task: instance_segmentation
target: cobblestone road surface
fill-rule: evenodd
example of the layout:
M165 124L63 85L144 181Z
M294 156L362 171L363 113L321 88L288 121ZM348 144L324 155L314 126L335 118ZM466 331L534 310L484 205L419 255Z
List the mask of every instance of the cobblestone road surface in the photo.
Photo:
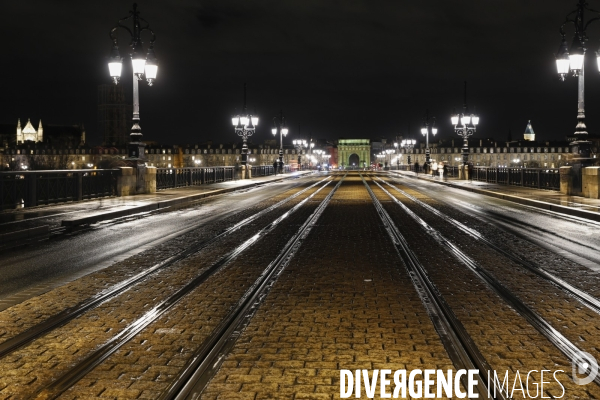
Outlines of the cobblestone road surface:
M340 393L340 369L407 369L455 369L421 301L358 173L348 174L332 200L247 326L202 394L202 399L337 399ZM187 295L181 301L60 396L64 399L155 399L171 385L186 364L239 299L339 181L340 176L251 247ZM571 381L571 361L471 271L463 265L382 191L367 173L364 177L419 259L439 291L493 369L503 376L509 370L511 387L517 370L523 377L531 370L566 371L559 377L569 399L600 398L600 388L594 383L579 387ZM123 293L0 360L0 399L29 399L131 323L247 239L318 189L319 185L199 253L159 271ZM390 193L467 254L576 345L599 359L600 329L599 316L552 285L472 239L406 197L390 189ZM180 237L0 313L0 343L173 254L189 246L212 237L237 222L317 182L311 177L301 186L266 201L262 205L185 233ZM444 213L477 230L494 242L531 259L594 296L598 296L598 279L585 268L508 234L412 187L395 182L398 187ZM562 390L557 383L546 384L544 395L559 397ZM529 398L516 391L513 398Z

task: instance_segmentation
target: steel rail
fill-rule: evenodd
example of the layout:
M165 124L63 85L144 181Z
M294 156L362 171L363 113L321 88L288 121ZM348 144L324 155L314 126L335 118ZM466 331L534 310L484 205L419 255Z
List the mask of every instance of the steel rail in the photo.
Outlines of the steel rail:
M488 239L475 229L470 228L449 216L443 213L399 188L392 185L388 182L377 178L400 193L445 221L450 223L475 239L486 245L502 255L553 284L571 296L576 298L581 303L600 315L600 301L586 292L572 285L541 267L530 261L524 259L515 253L500 247Z
M198 348L182 372L165 392L160 396L158 400L171 400L198 399L210 380L218 370L229 352L258 309L269 293L275 282L297 252L346 176L345 174L337 184L288 242L278 255L267 267L254 283L241 298L235 307L212 332L210 337Z
M443 236L440 232L433 228L390 193L377 182L373 182L383 191L412 218L425 229L430 236L439 244L444 247L460 262L468 268L500 297L506 302L522 316L557 348L572 362L577 362L581 370L587 373L594 369L598 370L598 364L596 360L585 356L585 352L580 349L572 342L545 320L536 312L522 301L511 291L501 283L488 271L483 268L474 260ZM600 376L596 376L594 380L600 386ZM583 357L587 363L587 365L580 363Z
M452 310L428 275L425 268L416 255L410 248L408 243L361 174L363 183L370 195L377 212L399 255L402 260L416 290L452 362L457 369L477 369L481 371L486 371L489 375L493 371L464 327ZM485 382L479 374L477 388L479 394L489 399L493 398ZM495 398L504 400L508 399L501 391ZM466 388L468 383L464 379L463 384Z
M4 357L21 347L42 336L53 329L63 325L93 308L119 295L132 286L156 272L195 254L219 240L231 234L260 217L274 210L332 177L328 177L315 183L287 198L233 225L210 239L205 240L185 249L166 259L159 262L139 273L108 288L85 300L73 306L68 308L6 341L0 343L0 358ZM186 229L186 232L198 228L200 224Z
M47 400L55 399L76 383L89 372L113 354L122 346L180 302L184 296L194 290L215 273L223 268L279 225L280 223L299 209L307 202L333 181L327 179L324 185L292 208L261 229L254 235L228 253L202 272L191 281L138 318L116 335L105 343L97 348L85 358L64 374L47 386L39 389L34 398ZM239 225L238 223L232 229Z

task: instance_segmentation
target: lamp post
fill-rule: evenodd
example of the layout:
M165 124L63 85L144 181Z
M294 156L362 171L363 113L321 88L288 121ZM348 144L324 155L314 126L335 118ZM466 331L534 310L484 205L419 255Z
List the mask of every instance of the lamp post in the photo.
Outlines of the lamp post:
M400 160L400 152L398 148L398 144L399 143L395 142L394 143L395 152L399 155L396 157L397 165L397 170L399 170Z
M332 155L326 154L325 154L322 156L325 161L325 164L327 168L328 171L330 166L329 164L329 160L331 156Z
M416 139L405 139L401 141L401 147L402 147L407 150L408 158L408 164L410 167L411 163L411 153L416 143Z
M304 140L295 139L294 141L293 139L293 144L295 147L298 153L298 166L299 170L302 170L302 166L301 162L302 154L303 149L307 147L307 142L308 141Z
M469 114L467 106L467 97L466 92L467 84L465 81L464 86L464 96L463 113L459 114L454 113L451 117L451 121L457 134L463 138L462 157L463 155L463 165L467 165L468 161L469 150L468 145L468 137L474 134L479 121L479 116L475 114Z
M395 150L393 149L386 149L385 152L387 154L388 160L388 168L391 169L391 154L394 154L395 152Z
M258 123L258 117L247 113L246 100L246 84L244 84L244 99L243 110L242 114L237 115L232 117L232 125L234 126L236 134L241 137L243 141L242 152L242 160L241 162L244 170L247 164L248 152L247 140L255 131L256 127Z
M140 166L144 165L143 161L145 158L145 144L141 142L142 136L140 122L139 99L139 92L138 81L145 77L149 86L152 86L156 78L158 68L157 61L153 48L156 37L149 25L149 23L139 16L137 9L137 4L134 3L130 15L117 21L116 25L110 30L110 37L113 42L113 46L111 52L108 64L110 76L115 84L118 84L121 74L122 66L122 58L119 52L117 31L121 28L128 32L131 37L131 45L132 51L130 55L132 60L133 74L133 124L130 135L130 142L128 146L128 154L130 159L142 161ZM141 37L142 32L147 31L151 34L148 52L145 57ZM121 24L128 19L132 19L133 30Z
M428 110L426 110L426 113L423 119L423 125L421 129L421 133L425 136L426 140L426 164L430 165L430 156L429 139L429 135L430 131L434 137L437 133L437 129L435 125L436 124L435 117L432 118L431 125L429 117Z
M579 0L577 8L566 16L565 21L560 28L560 32L562 39L556 59L557 71L561 80L565 80L565 76L571 71L574 77L578 77L578 103L577 122L574 134L577 139L571 143L572 149L572 153L577 155L576 159L583 163L590 160L590 148L591 142L587 140L581 140L578 138L587 138L588 133L585 121L584 84L584 61L586 50L586 43L588 39L586 31L587 27L593 22L598 20L598 11L588 8L585 0ZM564 29L567 24L572 24L575 30L570 50L567 49L566 35ZM596 15L591 19L584 23L584 14L585 10L592 12ZM596 53L599 70L600 68L600 51Z
M317 153L317 163L320 169L322 166L322 156L324 153L324 151L320 149L317 149L313 151L316 155Z
M375 156L379 159L378 164L378 168L379 170L379 166L380 162L379 161L383 161L384 164L385 162L385 156L386 158L385 151L384 153L383 151L379 153Z
M273 121L272 133L275 137L279 131L280 138L279 159L278 163L280 172L283 172L283 145L282 138L287 135L288 129L285 124L285 118L281 109L279 118L274 116Z

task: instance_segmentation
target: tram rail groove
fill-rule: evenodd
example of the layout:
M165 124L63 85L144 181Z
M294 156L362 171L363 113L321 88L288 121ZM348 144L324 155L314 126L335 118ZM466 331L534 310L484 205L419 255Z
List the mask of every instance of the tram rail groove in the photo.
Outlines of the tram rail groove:
M590 375L594 368L598 369L597 360L583 356L584 352L522 301L511 291L500 282L494 276L447 239L438 231L423 220L378 183L379 182L373 181L378 187L392 199L394 203L398 205L412 218L427 231L430 236L440 245L447 248L455 258L469 269L511 307L522 316L551 343L557 348L572 362L577 362L581 370ZM600 376L596 376L594 380L600 386Z
M404 196L408 198L437 216L450 223L477 240L526 269L547 280L557 287L576 299L581 303L596 313L600 314L600 300L599 300L586 292L570 284L559 277L549 272L532 262L525 260L518 255L510 251L504 249L492 242L476 230L468 227L456 220L420 200L401 189L378 177L378 179L390 186Z
M477 369L489 373L493 371L464 327L427 274L426 270L401 233L394 222L361 174L361 178L372 200L378 214L400 257L404 263L405 267L422 302L427 311L434 326L450 358L457 369ZM479 375L477 389L482 398L493 399L490 389ZM495 390L496 399L507 400L500 388L496 387L499 391L499 395ZM464 386L467 387L467 382L462 380Z
M261 229L254 235L245 241L202 272L191 281L138 318L104 344L99 347L76 365L53 382L37 391L34 398L48 400L56 399L93 369L109 357L141 331L166 313L189 293L200 285L215 273L224 267L257 242L316 195L333 181L326 178L327 182L317 190L292 208Z
M276 258L270 263L259 277L240 299L235 307L221 322L214 330L206 341L198 348L185 368L172 384L158 399L163 400L187 400L199 398L211 379L218 370L227 355L262 303L266 298L279 276L287 266L302 244L327 206L346 176L345 174L332 190L284 247Z
M72 307L68 308L40 323L15 336L0 343L0 359L49 332L63 325L103 303L115 297L152 274L195 254L219 240L231 234L267 213L276 209L314 187L332 178L328 177L319 181L265 209L233 225L210 239L202 241L175 254L159 262L139 273L104 290ZM200 225L187 229L186 231L197 229Z

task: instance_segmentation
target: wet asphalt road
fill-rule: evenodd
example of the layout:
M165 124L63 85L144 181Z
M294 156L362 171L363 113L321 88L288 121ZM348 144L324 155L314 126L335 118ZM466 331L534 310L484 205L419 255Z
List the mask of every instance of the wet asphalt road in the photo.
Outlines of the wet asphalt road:
M458 210L500 228L571 260L596 271L600 271L600 223L569 216L507 201L421 180L404 177L396 180L437 200L452 206Z
M279 182L255 188L208 198L193 207L147 215L141 218L114 222L108 221L94 225L82 231L58 235L49 240L42 240L20 247L0 252L0 301L14 295L19 292L44 285L54 285L60 281L68 281L83 275L106 267L112 264L179 235L189 228L207 223L235 213L300 184L301 179ZM41 214L37 222L40 226L48 223ZM51 216L52 222L61 216ZM44 213L55 215L46 209Z
M58 280L67 281L103 268L177 236L187 229L195 226L205 224L257 204L263 200L298 185L300 180L272 184L259 188L208 198L199 205L169 212L153 214L137 219L97 224L83 231L60 235L49 240L44 240L11 250L0 252L0 301L37 285L53 285ZM409 178L398 178L397 181L454 207L459 210L531 241L549 250L596 271L600 270L600 224L576 219L555 213L433 183ZM39 223L43 225L44 219L40 218Z

